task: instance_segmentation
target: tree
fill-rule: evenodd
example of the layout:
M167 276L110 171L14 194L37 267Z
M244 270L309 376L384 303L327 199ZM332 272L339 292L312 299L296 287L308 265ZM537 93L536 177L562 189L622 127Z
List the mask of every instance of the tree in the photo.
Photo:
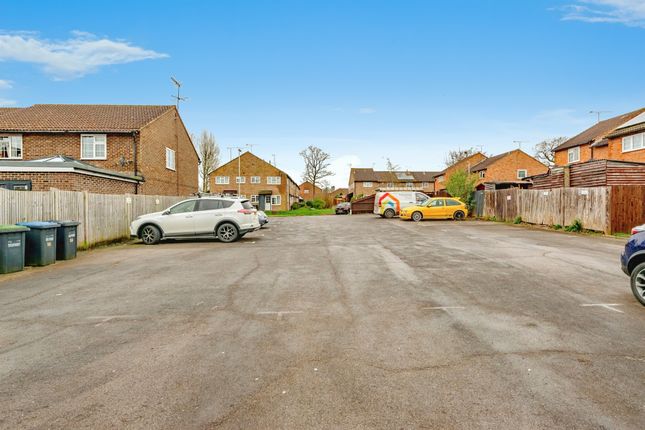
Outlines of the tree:
M539 161L546 165L550 167L554 165L555 161L554 148L555 148L563 143L569 139L566 137L557 137L542 141L535 146L535 158Z
M323 179L335 174L329 169L330 165L329 161L330 155L319 148L311 145L302 151L300 153L305 163L305 170L302 176L303 181L307 181L314 185L313 193L315 197L315 187L321 185L322 185Z
M203 130L199 139L199 154L201 161L200 167L199 167L202 186L201 190L206 193L210 192L210 181L209 183L210 174L219 166L220 158L220 150L212 133L205 130Z
M389 157L387 158L386 159L386 169L388 173L388 181L394 183L398 182L398 178L396 175L396 171L400 169L399 165L392 163Z
M479 152L476 148L473 147L465 150L450 150L445 160L446 167L449 167L466 158Z
M451 174L446 184L446 191L452 196L461 199L470 209L472 202L473 194L475 190L475 186L477 181L477 175L471 174L463 170L459 170Z

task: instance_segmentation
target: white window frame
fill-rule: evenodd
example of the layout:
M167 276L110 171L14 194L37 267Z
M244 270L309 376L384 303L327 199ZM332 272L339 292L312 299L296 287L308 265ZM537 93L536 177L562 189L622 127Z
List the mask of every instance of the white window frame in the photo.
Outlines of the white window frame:
M250 201L252 202L250 203L259 203L259 195L251 195Z
M622 152L630 152L645 149L645 133L639 133L630 136L626 136L622 138ZM640 141L636 147L636 140Z
M107 138L106 134L81 134L80 139L80 155L82 160L107 160ZM85 147L84 138L93 138L92 147L92 156L88 157L84 156L84 145ZM103 139L104 152L104 156L100 157L96 155L97 151L96 152L97 142L97 137Z
M176 155L175 151L170 148L166 147L166 168L173 171L176 171Z
M281 185L281 176L268 176L267 179L267 184L272 185Z
M577 147L569 148L567 154L568 164L581 161L580 160L580 146L575 146ZM575 153L575 159L572 159L572 155L574 155Z
M527 177L528 176L528 172L527 169L518 169L517 172L517 178L519 179L523 179ZM524 173L522 177L520 174L520 172L522 172Z
M412 182L406 182L406 188L411 189L415 188L414 187L414 183Z
M481 179L485 178L485 170L481 170L480 172L479 170L479 178Z
M440 182L443 182L445 178L444 175L442 175L436 178L436 180Z
M277 194L275 195L271 195L271 205L274 206L280 206L281 204L281 195Z
M305 193L303 194L309 194L309 190L307 189L306 188L303 192Z
M228 176L216 176L215 179L215 183L218 185L228 185L230 182L230 177Z
M373 186L373 182L369 181L367 181L363 183L363 187L366 188L372 188Z
M1 135L0 139L5 140L6 138L8 157L4 157L0 156L0 159L22 159L24 151L23 146L22 135ZM13 148L19 148L20 152L20 156L12 156Z
M244 176L236 176L236 184L244 184L246 180L246 177Z
M261 182L261 177L259 176L251 176L251 181L250 179L251 184L260 184Z
M422 182L422 188L427 188L431 185L430 184L429 182Z

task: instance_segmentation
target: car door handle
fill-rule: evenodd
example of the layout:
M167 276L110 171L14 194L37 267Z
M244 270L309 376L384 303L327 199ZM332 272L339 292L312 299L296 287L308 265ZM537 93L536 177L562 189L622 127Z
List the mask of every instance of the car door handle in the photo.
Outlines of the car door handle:
M189 215L185 216L185 218L193 218L193 216L192 215Z

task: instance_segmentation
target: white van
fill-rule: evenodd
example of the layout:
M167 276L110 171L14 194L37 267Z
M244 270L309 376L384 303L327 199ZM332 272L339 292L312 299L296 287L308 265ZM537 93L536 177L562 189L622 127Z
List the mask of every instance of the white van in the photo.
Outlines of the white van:
M375 193L374 208L374 214L380 215L381 217L390 218L399 215L401 209L412 206L420 205L430 198L429 196L423 193L414 191L384 191Z

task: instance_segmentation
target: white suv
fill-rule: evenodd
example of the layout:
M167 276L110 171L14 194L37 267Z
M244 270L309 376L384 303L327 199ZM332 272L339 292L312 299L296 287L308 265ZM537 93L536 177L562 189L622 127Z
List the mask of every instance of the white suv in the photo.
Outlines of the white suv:
M248 200L243 199L202 197L182 201L161 212L156 212L140 216L130 224L130 233L132 237L138 237L147 245L157 244L161 240L167 238L193 238L199 236L214 236L223 242L234 242L249 232L258 230L260 226L257 212Z

